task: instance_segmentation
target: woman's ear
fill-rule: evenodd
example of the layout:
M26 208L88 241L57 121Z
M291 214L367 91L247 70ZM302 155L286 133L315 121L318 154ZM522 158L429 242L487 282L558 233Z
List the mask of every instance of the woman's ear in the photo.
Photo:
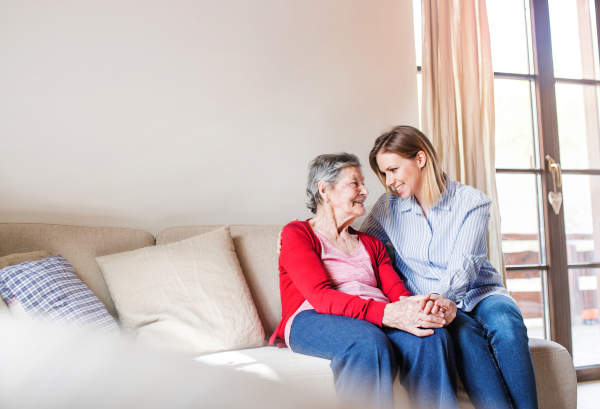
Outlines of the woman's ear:
M424 151L419 151L416 156L417 164L421 170L422 169L423 169L427 161L427 156Z
M323 181L319 181L318 185L318 189L323 203L327 203L329 202L328 197L328 195L326 191L326 183Z

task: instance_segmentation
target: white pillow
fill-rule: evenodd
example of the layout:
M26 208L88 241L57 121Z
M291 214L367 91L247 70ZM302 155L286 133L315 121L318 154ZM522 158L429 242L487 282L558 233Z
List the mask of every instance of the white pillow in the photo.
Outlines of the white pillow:
M175 243L144 248L97 258L124 329L133 331L138 340L156 346L193 354L200 354L263 346L264 332L233 246L229 225L217 230Z

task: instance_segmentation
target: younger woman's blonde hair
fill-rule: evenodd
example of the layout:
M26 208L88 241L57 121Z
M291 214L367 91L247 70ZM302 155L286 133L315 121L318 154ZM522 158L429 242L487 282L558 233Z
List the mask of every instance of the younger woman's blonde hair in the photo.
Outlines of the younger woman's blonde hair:
M419 204L426 210L430 209L438 202L445 190L445 178L447 177L442 170L436 152L428 138L421 132L417 129L410 126L396 126L391 130L383 134L377 138L369 156L369 162L372 169L386 189L390 193L397 194L392 188L386 185L386 179L385 174L381 172L377 164L376 156L380 153L394 153L408 159L414 159L420 151L424 152L426 156L426 162L422 170L422 190L424 203Z

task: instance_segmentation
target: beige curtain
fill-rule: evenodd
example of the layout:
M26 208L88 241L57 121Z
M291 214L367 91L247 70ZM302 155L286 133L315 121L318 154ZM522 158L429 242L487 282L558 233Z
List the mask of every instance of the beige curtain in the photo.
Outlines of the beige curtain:
M490 261L506 279L501 244L500 219L495 179L494 138L495 123L494 106L494 79L492 67L490 39L485 0L422 0L423 42L422 83L422 131L430 137L450 178L474 187L485 193L493 202L489 229L488 244Z

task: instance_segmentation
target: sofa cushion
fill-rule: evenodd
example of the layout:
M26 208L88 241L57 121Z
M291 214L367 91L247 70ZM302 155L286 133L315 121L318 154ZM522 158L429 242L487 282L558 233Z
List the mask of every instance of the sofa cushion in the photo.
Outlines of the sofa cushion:
M39 261L51 256L53 255L45 250L37 251L24 253L20 253L8 255L0 258L0 269L10 266L17 265L25 262L32 261Z
M119 334L118 326L101 302L77 276L69 262L60 255L49 257L39 261L31 261L16 265L10 266L0 270L0 296L9 306L14 317L19 318L33 319L45 322L55 323L96 333Z
M284 226L274 225L230 225L231 232L236 252L266 334L270 336L275 330L281 318L281 308L279 280L277 244L278 235ZM220 224L210 226L185 226L168 228L158 233L156 237L156 245L168 244L220 228Z
M115 303L118 315L125 329L134 331L137 339L152 345L193 354L200 354L226 350L261 346L264 339L264 332L238 261L231 238L229 226L179 242L136 250L97 258Z
M288 348L265 347L212 354L196 358L197 361L213 365L225 365L241 371L252 372L266 378L283 382L299 388L308 393L314 393L329 397L334 396L333 375L329 365L329 360L294 353ZM535 369L539 407L545 409L576 408L576 399L577 387L575 371L570 356L564 347L551 341L531 338L529 343ZM408 396L397 380L394 386L395 408L410 408ZM458 377L458 387L457 396L460 409L474 409Z
M0 257L16 253L30 252L44 249L55 255L60 254L70 262L79 277L103 303L111 315L116 316L116 311L99 267L96 262L95 257L127 251L154 245L154 236L147 231L114 227L90 227L29 223L0 223Z
M257 348L223 352L201 356L195 359L195 361L217 366L223 365L233 369L256 374L267 379L284 382L296 387L327 396L335 398L335 392L332 371L330 367L330 360L294 353L289 348L263 347Z
M207 355L196 358L196 361L212 365L224 365L237 370L256 374L264 378L280 382L296 388L310 396L321 396L324 400L336 399L333 376L329 360L313 357L292 352L289 348L263 347L259 348L225 352ZM395 408L410 409L407 393L397 380L394 387Z

